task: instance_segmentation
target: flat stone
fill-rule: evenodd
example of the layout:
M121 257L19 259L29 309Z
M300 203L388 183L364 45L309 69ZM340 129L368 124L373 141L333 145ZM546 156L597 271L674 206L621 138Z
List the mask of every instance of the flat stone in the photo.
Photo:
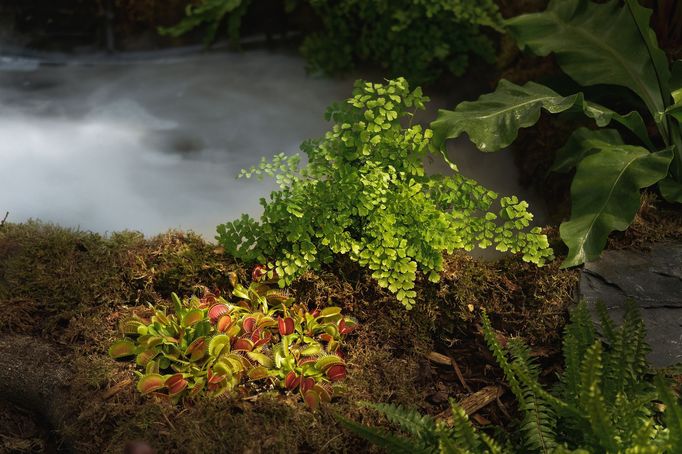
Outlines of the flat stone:
M626 301L631 299L638 306L647 329L647 341L652 349L648 359L654 367L665 367L682 362L682 243L659 243L650 245L646 250L621 250L605 251L599 260L586 264L581 274L579 296L586 301L593 315L593 320L599 325L595 307L598 300L604 303L611 318L618 324L622 320Z

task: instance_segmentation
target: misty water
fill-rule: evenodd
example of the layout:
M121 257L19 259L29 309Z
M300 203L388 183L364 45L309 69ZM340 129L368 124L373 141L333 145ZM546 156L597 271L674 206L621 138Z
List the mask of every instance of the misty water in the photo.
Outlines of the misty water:
M329 126L322 117L327 105L350 96L353 78L330 79L306 75L302 58L285 53L251 51L243 53L209 53L174 56L154 55L132 58L121 56L55 60L0 57L0 217L9 210L9 221L21 222L32 218L101 233L130 229L152 235L172 228L191 229L212 240L216 225L246 213L257 215L262 211L257 201L274 189L273 183L234 179L240 169L256 164L262 156L296 152L302 140L322 136ZM529 197L535 214L543 211L531 194L517 185L517 176L510 153L484 154L475 150L465 138L451 144L450 155L466 175L499 192ZM448 97L436 97L430 108L454 106L452 99L477 97L463 90ZM444 169L437 160L428 164L432 170Z

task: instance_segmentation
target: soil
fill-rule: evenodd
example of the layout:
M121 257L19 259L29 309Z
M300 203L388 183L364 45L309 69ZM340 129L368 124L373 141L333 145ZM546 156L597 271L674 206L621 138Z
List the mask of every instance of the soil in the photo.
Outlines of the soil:
M260 452L265 450L302 452L368 450L367 444L341 429L334 415L341 414L370 424L386 424L371 411L358 406L356 401L387 402L414 407L435 416L448 408L448 398L460 400L487 386L503 386L500 373L483 342L477 320L479 311L486 308L501 336L524 335L550 372L556 368L559 337L577 280L577 271L558 271L558 261L540 269L512 257L498 262L482 263L461 253L449 256L440 284L418 283L419 306L408 312L375 284L363 270L343 259L319 273L306 273L290 290L296 298L314 308L335 304L360 320L360 327L346 345L349 367L346 393L313 413L296 396L274 395L195 402L193 406L173 407L140 396L134 387L134 364L113 361L105 354L110 344L119 337L117 322L148 304L166 304L172 291L187 295L201 286L226 289L228 271L236 271L244 281L249 270L191 233L173 232L150 239L127 231L107 237L30 221L26 224L4 224L0 230L0 344L5 345L2 362L15 365L3 375L2 395L35 413L10 408L1 414L27 415L23 427L14 419L0 417L2 439L15 452L41 452L49 449L79 452L120 452L128 441L145 440L159 452L210 452L220 445L240 452ZM476 413L478 423L508 426L515 407L509 392ZM443 365L428 359L434 351L453 359L459 371L451 363ZM66 370L58 382L69 386L47 385L58 370Z
M511 256L497 262L481 262L459 252L448 257L440 284L418 281L418 306L407 312L389 293L377 287L364 270L342 257L319 273L307 273L289 289L297 300L315 308L338 304L361 323L346 345L349 368L345 394L312 413L297 396L278 394L197 401L190 405L174 407L142 396L135 390L134 364L110 360L105 351L119 337L118 321L150 304L167 306L171 292L188 295L202 288L228 289L227 273L234 270L244 282L250 270L192 233L172 232L149 239L135 232L120 232L107 237L36 222L21 224L5 223L0 229L0 342L4 374L0 394L10 402L0 407L0 452L121 452L126 443L142 439L160 453L214 452L217 446L238 452L286 451L307 452L369 451L371 447L340 427L335 415L343 415L368 424L387 425L374 412L357 405L358 401L387 402L416 408L425 413L446 417L450 398L473 406L472 419L481 427L497 425L512 433L516 406L482 338L478 314L486 309L501 339L522 335L543 367L543 378L550 383L561 367L560 339L578 280L578 270L559 270L559 259L540 269ZM681 214L647 196L632 228L627 233L614 236L609 247L639 247L645 240L682 237ZM555 231L549 230L554 246L559 244ZM475 408L482 395L485 406Z

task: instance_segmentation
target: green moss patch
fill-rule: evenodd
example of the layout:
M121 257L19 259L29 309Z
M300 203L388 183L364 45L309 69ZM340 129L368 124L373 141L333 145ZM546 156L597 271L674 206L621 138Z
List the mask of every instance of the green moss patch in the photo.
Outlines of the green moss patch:
M259 452L263 450L316 452L370 449L365 442L342 430L333 414L351 415L367 423L384 424L375 414L354 404L361 400L407 405L435 415L447 407L447 397L461 398L489 384L500 382L501 377L485 347L477 325L476 313L485 307L502 335L523 335L539 353L550 351L557 346L577 279L577 271L558 271L558 262L539 269L512 257L496 262L481 262L461 253L448 256L441 283L433 284L422 278L417 283L416 308L407 312L387 291L380 289L365 270L342 258L319 273L305 273L290 289L297 300L312 307L338 305L361 323L348 342L346 393L313 413L298 399L278 394L197 401L190 407L171 407L140 395L134 388L133 364L110 360L105 351L118 338L117 323L134 312L144 313L148 304L166 304L171 291L187 296L203 285L213 290L227 289L227 273L234 270L245 281L248 270L224 255L222 251L192 233L171 232L147 240L137 233L123 232L106 237L35 222L23 224L6 224L0 231L0 302L4 315L0 327L2 333L18 332L46 339L56 345L73 372L70 401L66 403L72 415L58 433L78 452L120 452L127 441L145 439L159 452L210 452L216 449ZM513 402L505 398L480 413L487 420L508 424ZM425 355L434 350L455 358L467 385L463 386L452 368L431 364Z

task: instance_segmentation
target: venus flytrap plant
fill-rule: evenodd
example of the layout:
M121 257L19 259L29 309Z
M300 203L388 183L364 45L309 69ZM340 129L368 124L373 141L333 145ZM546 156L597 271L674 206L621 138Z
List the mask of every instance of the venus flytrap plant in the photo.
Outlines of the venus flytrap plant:
M310 312L306 307L297 304L283 291L258 282L245 287L233 280L232 299L228 299L208 292L182 300L176 294L172 295L174 311L169 314L157 308L149 320L136 316L120 323L125 338L114 343L108 351L113 359L135 358L135 362L143 371L136 372L139 378L136 388L143 394L156 396L176 403L202 395L217 397L250 387L260 391L271 386L279 386L286 391L299 392L311 408L330 400L338 386L337 382L345 377L346 367L340 348L343 338L353 330L355 321L342 315L340 309L334 307ZM253 274L263 281L264 273L262 267L256 267Z
M527 210L528 204L513 197L501 197L460 174L443 152L442 156L455 172L451 175L426 176L422 160L436 149L431 145L432 131L417 125L403 126L404 120L409 119L428 101L419 88L412 90L403 78L382 84L358 81L351 98L328 109L327 118L335 124L323 139L305 142L301 148L308 158L308 164L299 169L299 156L278 155L254 168L243 172L241 176L274 176L281 189L270 194L270 200L260 199L265 210L259 222L245 215L241 219L218 226L218 240L229 254L239 259L267 263L265 278L278 281L280 286L286 286L308 269L319 269L322 264L330 263L336 254L343 254L369 269L380 286L394 293L399 301L409 309L416 303L415 281L419 272L438 282L443 263L442 253L495 246L499 250L522 254L524 260L541 265L553 256L547 240L538 227L530 228L532 216Z

